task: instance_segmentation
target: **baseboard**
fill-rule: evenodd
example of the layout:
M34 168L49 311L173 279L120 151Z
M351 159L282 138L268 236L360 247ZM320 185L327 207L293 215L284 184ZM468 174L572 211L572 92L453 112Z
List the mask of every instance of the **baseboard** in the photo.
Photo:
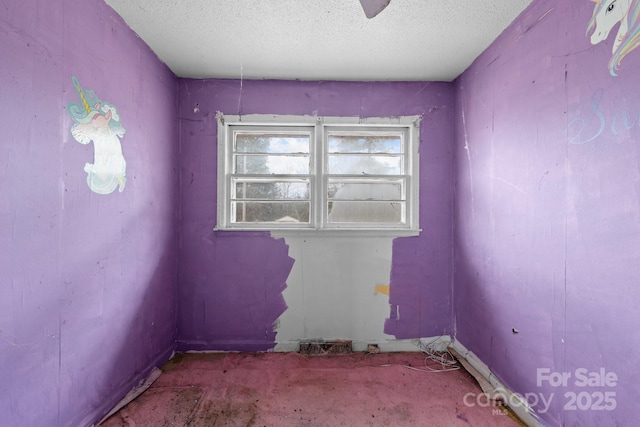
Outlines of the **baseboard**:
M487 365L483 362L472 352L459 342L454 340L449 347L467 370L471 374L478 380L484 392L491 396L499 395L506 406L524 423L530 427L544 427L526 400L520 395L513 392L509 389L492 373Z
M163 364L172 357L175 349L175 344L173 344L152 360L148 367L132 378L112 393L112 397L109 399L105 399L105 401L101 406L94 410L78 425L89 426L95 427L99 422L103 421L103 417L111 411L121 400L128 393L147 378L152 371L157 367Z
M352 340L352 350L355 352L366 352L371 344L378 346L379 351L384 353L389 352L418 352L425 346L429 346L436 351L445 351L451 342L450 336L438 336L429 338L394 340L396 339L382 340ZM277 343L273 351L278 352L298 352L300 349L300 340L291 340Z
M260 352L273 351L274 344L273 341L257 340L225 340L209 341L187 340L177 340L176 352L186 353L187 352Z

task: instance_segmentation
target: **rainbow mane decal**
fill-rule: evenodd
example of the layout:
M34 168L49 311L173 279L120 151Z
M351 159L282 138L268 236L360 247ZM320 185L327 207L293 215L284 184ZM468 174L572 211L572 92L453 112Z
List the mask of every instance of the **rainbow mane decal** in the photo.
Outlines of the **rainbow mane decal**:
M72 77L72 82L82 104L71 102L67 103L67 109L74 123L71 129L71 134L76 141L85 145L94 142L94 162L85 164L84 169L87 174L87 184L92 191L99 194L111 194L117 187L120 192L124 189L126 182L126 162L123 156L120 142L120 138L125 134L125 129L121 125L119 116L115 106L98 98L92 90L85 91L79 83L76 77Z
M640 0L589 0L595 4L592 16L588 24L586 35L591 38L591 43L595 45L607 39L611 30L619 23L619 27L613 43L612 54L608 64L609 69L611 76L617 76L616 72L620 66L623 59L632 51L640 45Z

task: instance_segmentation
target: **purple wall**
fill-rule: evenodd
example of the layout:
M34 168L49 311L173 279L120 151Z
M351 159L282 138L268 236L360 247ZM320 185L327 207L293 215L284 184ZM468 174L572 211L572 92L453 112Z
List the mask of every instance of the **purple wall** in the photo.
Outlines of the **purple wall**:
M167 359L174 348L176 309L175 301L176 271L177 135L175 77L102 0L53 2L26 0L0 4L0 128L0 402L0 424L14 426L86 426L96 421L155 365ZM126 133L121 141L127 164L127 184L124 192L101 196L91 192L86 183L85 163L93 161L93 144L81 145L70 136L72 121L65 108L68 102L79 102L70 77L76 75L85 89L93 89L100 98L117 106Z
M274 347L274 322L287 309L282 294L293 263L284 240L272 239L268 233L212 232L216 215L216 110L228 114L272 114L370 116L424 115L421 128L420 236L394 240L391 279L391 311L384 331L401 339L453 333L514 391L553 397L551 408L541 416L550 425L633 425L640 384L636 357L623 354L640 346L637 278L640 274L640 115L639 49L625 58L616 78L607 69L615 30L608 41L593 47L585 33L593 2L536 0L455 83L382 83L207 80L179 80L176 98L176 78L101 0L52 4L31 0L0 6L0 103L3 107L0 176L0 414L7 425L85 425L95 421L154 366L172 354L176 330L180 350L265 350ZM124 192L101 196L91 192L85 183L84 163L92 161L93 145L81 146L70 136L71 120L64 107L78 98L70 79L74 74L85 88L117 106L127 132L122 139L128 179ZM562 409L569 402L565 392L615 393L615 410ZM577 387L575 373L582 368L589 372L607 371L618 376L617 386ZM536 371L541 368L572 375L566 387L538 386Z
M181 248L179 268L178 313L178 336L180 349L235 350L264 350L274 347L274 321L287 309L282 294L293 262L284 241L271 238L268 233L215 232L217 179L217 135L216 110L228 115L243 114L273 114L375 117L424 114L421 129L420 225L425 230L419 237L396 239L394 243L390 303L400 307L401 319L387 321L385 332L401 338L431 336L449 333L451 328L452 230L453 204L452 179L453 169L454 94L452 85L444 83L386 83L196 80L181 80L179 84L180 149L181 155Z
M636 351L640 346L639 323L640 273L640 134L638 115L640 111L640 49L624 59L617 78L609 75L608 66L615 30L608 41L592 47L585 33L595 3L589 1L535 1L457 81L456 208L454 307L457 339L481 358L505 383L519 393L553 394L553 404L542 417L550 425L608 426L637 424L637 400L640 395L640 373ZM590 372L610 371L619 377L616 387L576 387L576 370L582 368ZM538 368L571 374L566 387L551 387L547 381L537 386ZM595 410L584 403L603 392L615 392L615 410ZM587 392L580 409L566 410L571 393Z

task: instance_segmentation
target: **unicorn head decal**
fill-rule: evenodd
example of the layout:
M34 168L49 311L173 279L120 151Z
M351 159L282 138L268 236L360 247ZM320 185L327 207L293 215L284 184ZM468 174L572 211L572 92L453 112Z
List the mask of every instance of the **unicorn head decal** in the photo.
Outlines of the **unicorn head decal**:
M111 194L117 187L122 193L126 182L126 162L123 156L120 141L125 132L115 106L99 99L92 90L84 91L75 77L71 78L82 104L70 102L66 107L74 123L71 129L72 135L76 141L82 144L87 144L92 141L94 142L94 163L86 163L84 169L87 174L87 183L90 189L99 194Z
M613 45L611 58L608 65L611 76L617 76L616 71L620 65L623 58L633 50L640 44L640 0L589 0L595 3L593 14L587 28L587 36L590 36L591 43L595 45L607 39L610 32L617 23L620 23Z

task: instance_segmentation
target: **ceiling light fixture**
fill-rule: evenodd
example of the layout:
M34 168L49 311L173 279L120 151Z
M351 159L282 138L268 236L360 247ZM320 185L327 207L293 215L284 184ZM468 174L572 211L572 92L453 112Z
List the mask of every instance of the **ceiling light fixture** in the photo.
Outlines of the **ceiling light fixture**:
M359 0L367 18L370 19L376 16L381 12L387 7L391 0Z

